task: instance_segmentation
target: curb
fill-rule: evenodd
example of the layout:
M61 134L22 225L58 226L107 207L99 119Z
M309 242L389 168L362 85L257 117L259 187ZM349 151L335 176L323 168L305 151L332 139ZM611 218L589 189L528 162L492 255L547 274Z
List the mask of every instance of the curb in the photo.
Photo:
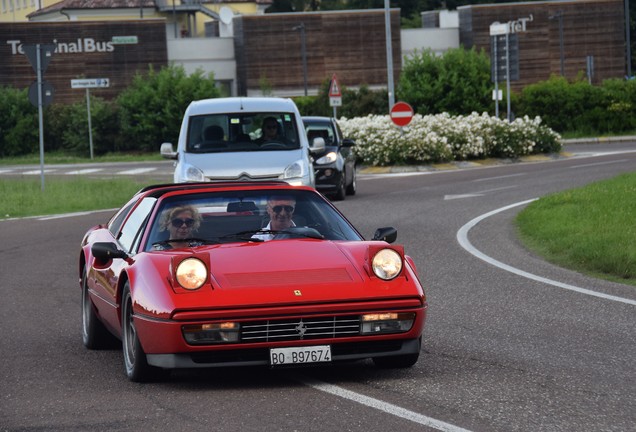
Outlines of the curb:
M426 165L403 165L386 167L370 166L361 166L356 170L360 174L386 174L416 172L434 172L487 167L520 163L524 163L541 162L572 157L572 153L563 152L558 154L538 155L531 155L513 159L501 159L491 158L479 160L465 161L457 161Z

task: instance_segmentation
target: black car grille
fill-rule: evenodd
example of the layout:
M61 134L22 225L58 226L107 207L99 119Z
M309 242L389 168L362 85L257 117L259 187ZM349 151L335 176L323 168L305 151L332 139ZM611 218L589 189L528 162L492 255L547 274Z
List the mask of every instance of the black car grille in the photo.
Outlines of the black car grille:
M328 317L320 317L255 321L244 323L241 326L241 342L249 343L258 342L270 342L304 340L327 338L337 338L357 336L360 335L360 320L359 316L332 316Z

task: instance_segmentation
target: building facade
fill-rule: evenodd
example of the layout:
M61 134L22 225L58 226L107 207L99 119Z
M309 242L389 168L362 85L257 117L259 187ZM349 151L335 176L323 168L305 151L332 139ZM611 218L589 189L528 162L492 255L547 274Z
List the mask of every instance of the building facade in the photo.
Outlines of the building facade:
M459 18L460 43L467 48L475 47L490 53L492 48L492 37L489 30L493 23L507 24L511 35L515 34L518 40L519 79L511 83L512 89L519 89L533 83L549 79L553 75L561 75L569 79L589 76L590 82L597 84L608 78L623 78L626 74L627 66L624 4L623 0L570 0L463 6L458 8Z

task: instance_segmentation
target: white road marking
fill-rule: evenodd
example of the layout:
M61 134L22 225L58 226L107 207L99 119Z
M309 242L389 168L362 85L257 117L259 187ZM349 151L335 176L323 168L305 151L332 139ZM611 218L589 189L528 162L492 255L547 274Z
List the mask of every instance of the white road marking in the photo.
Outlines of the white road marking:
M483 196L483 194L477 193L473 193L471 194L466 194L450 195L446 195L444 196L444 200L448 200L461 199L468 198L479 197Z
M508 186L489 189L478 192L465 194L451 195L445 195L444 200L460 199L465 198L480 197L487 193L497 191L515 188L518 186L512 185L513 186Z
M42 173L42 170L32 170L30 171L26 171L21 174L25 175L39 175ZM46 173L51 173L56 171L56 169L44 169L43 171L46 175Z
M568 290L591 296L636 306L636 300L629 299L606 294L556 281L532 274L508 265L494 259L486 255L472 246L468 238L468 234L469 230L483 220L491 216L518 206L525 205L535 200L537 198L513 204L491 211L472 220L462 227L457 233L457 240L463 248L476 257L490 264L502 269L526 278Z
M67 175L80 175L93 173L102 171L105 169L101 168L92 168L88 169L84 169L72 171L65 173Z
M415 171L411 172L391 173L367 174L358 174L357 179L360 180L370 180L383 178L400 177L414 176L421 175L426 175L436 173L433 171Z
M123 175L134 175L141 174L149 172L156 170L156 168L139 168L135 169L121 171L116 174Z
M469 432L468 430L400 407L396 405L363 395L340 387L315 380L305 378L300 380L306 385L318 390L352 401L416 423L442 431L449 432Z
M505 175L486 178L482 178L471 181L474 182L481 182L485 181L496 180L513 177L524 176L528 174L524 173L519 173L517 174Z
M11 173L15 171L12 169L0 169L0 174L2 174Z
M595 166L607 165L612 164L624 162L628 161L628 159L623 159L619 160L603 162L602 162L586 164L571 166L570 168L572 169L577 168L581 168Z

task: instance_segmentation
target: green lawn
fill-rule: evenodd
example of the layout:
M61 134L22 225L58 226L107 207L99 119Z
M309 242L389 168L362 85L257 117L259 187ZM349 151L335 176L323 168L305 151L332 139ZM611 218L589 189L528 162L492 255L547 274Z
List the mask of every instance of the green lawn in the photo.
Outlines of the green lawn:
M518 215L516 222L520 237L527 247L555 264L584 273L618 282L636 286L636 173L629 173L612 179L591 184L583 188L566 191L544 197L532 203Z
M4 179L0 180L0 219L40 215L45 215L114 208L120 207L128 201L134 193L146 185L128 178L104 180L96 180L74 177L69 179L48 179L42 192L40 179Z

